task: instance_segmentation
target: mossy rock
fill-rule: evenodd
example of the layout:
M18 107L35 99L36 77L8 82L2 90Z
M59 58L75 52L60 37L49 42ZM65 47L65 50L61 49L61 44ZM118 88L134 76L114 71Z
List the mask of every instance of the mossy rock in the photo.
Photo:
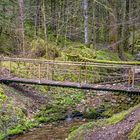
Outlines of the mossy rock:
M73 61L80 61L80 58L76 57L79 55L82 55L80 56L85 57L91 59L95 59L96 57L96 55L95 50L93 50L83 45L79 46L69 47L66 51L66 55L68 60Z

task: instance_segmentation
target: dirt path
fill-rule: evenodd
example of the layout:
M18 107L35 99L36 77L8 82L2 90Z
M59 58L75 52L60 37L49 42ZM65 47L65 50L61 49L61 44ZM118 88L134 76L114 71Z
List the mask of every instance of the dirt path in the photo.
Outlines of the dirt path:
M131 114L126 118L122 121L116 124L111 126L105 127L100 128L86 136L85 140L128 140L128 133L134 128L135 124L139 122L140 120L140 107L135 110L136 111L131 112Z

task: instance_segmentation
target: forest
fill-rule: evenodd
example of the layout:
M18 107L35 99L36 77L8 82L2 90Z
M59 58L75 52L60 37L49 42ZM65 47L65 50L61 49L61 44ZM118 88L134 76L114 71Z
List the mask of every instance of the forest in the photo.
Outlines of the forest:
M138 53L139 49L139 25L140 21L139 10L140 2L137 0L124 0L126 1L119 0L115 1L111 0L102 0L98 1L94 0L79 0L75 1L61 0L47 0L49 1L41 0L26 1L21 0L17 1L11 0L2 0L0 4L0 12L1 10L0 19L0 40L1 54L11 55L22 55L26 54L30 57L44 57L48 59L56 59L59 57L61 57L67 53L72 54L76 53L70 49L79 49L81 55L85 55L81 51L81 49L85 49L91 53L95 52L94 53L92 58L98 58L97 54L99 54L99 60L101 55L109 51L115 53L122 60L127 60L128 58L127 54L134 54Z
M0 140L79 140L127 140L140 140L140 45L140 0L0 0Z

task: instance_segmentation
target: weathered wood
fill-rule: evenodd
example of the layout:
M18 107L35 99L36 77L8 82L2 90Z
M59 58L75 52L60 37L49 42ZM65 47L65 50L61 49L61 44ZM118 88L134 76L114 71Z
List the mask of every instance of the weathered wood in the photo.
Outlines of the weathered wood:
M78 83L81 83L81 66L80 64L79 68L78 81Z
M4 79L0 79L1 82L8 82L8 83L12 82L10 83L14 82L19 83L30 84L45 85L51 86L66 87L71 88L86 89L98 90L103 91L107 91L120 92L135 93L140 93L140 90L137 88L133 88L121 86L117 85L119 86L109 85L104 85L94 84L90 84L80 83L82 84L71 82L62 82L58 81L46 80L43 79L40 81L33 79L17 78L9 78L11 79L6 78Z
M132 87L134 87L135 81L135 67L132 67Z
M12 68L11 65L11 61L9 61L9 77L11 77L11 72Z
M88 73L88 68L86 62L85 64L85 83L87 83Z
M7 59L9 58L5 59L0 59L1 62L5 61L9 62L9 77L3 77L2 81L16 82L23 83L37 84L48 85L56 86L69 87L78 88L103 90L110 91L108 90L115 91L127 91L131 89L131 91L140 91L140 89L136 88L135 85L135 80L140 78L139 77L135 77L135 70L139 71L140 67L133 65L127 65L109 64L85 62L74 62L52 61L41 60L31 59L25 59L19 58L21 59L12 58ZM12 63L17 63L17 67L18 66L16 71L20 71L17 73L13 73L18 76L11 76L14 78L10 79L11 73L11 72L14 67L12 68ZM113 88L111 86L115 83L121 83L124 82L129 84L127 86L123 85L121 90L120 87L114 85ZM125 75L124 76L122 70L129 70L127 74ZM72 77L76 78L73 80ZM61 81L61 77L62 75L62 79ZM73 82L69 82L71 81L75 81Z
M41 82L41 64L39 62L38 70L39 82L40 84Z

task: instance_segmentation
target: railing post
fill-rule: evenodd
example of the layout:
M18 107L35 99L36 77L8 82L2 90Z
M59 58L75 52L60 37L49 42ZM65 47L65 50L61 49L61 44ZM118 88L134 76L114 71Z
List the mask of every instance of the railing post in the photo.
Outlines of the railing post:
M47 80L49 80L49 63L47 63Z
M131 67L129 70L128 75L128 86L131 86L133 89L135 82L135 67Z
M87 78L88 70L87 63L85 61L85 83L87 83Z
M11 69L12 71L11 65L11 61L9 61L9 77L11 77Z
M39 63L38 71L39 77L39 83L41 83L41 64Z
M131 69L129 69L128 72L128 86L132 85L131 84L131 72L132 74Z
M134 87L135 81L135 67L133 67L132 70L132 87Z
M55 79L54 78L54 66L55 68L54 63L55 63L54 60L51 68L52 72L52 79L51 80Z
M80 85L81 83L81 64L79 68L79 72L78 81Z

